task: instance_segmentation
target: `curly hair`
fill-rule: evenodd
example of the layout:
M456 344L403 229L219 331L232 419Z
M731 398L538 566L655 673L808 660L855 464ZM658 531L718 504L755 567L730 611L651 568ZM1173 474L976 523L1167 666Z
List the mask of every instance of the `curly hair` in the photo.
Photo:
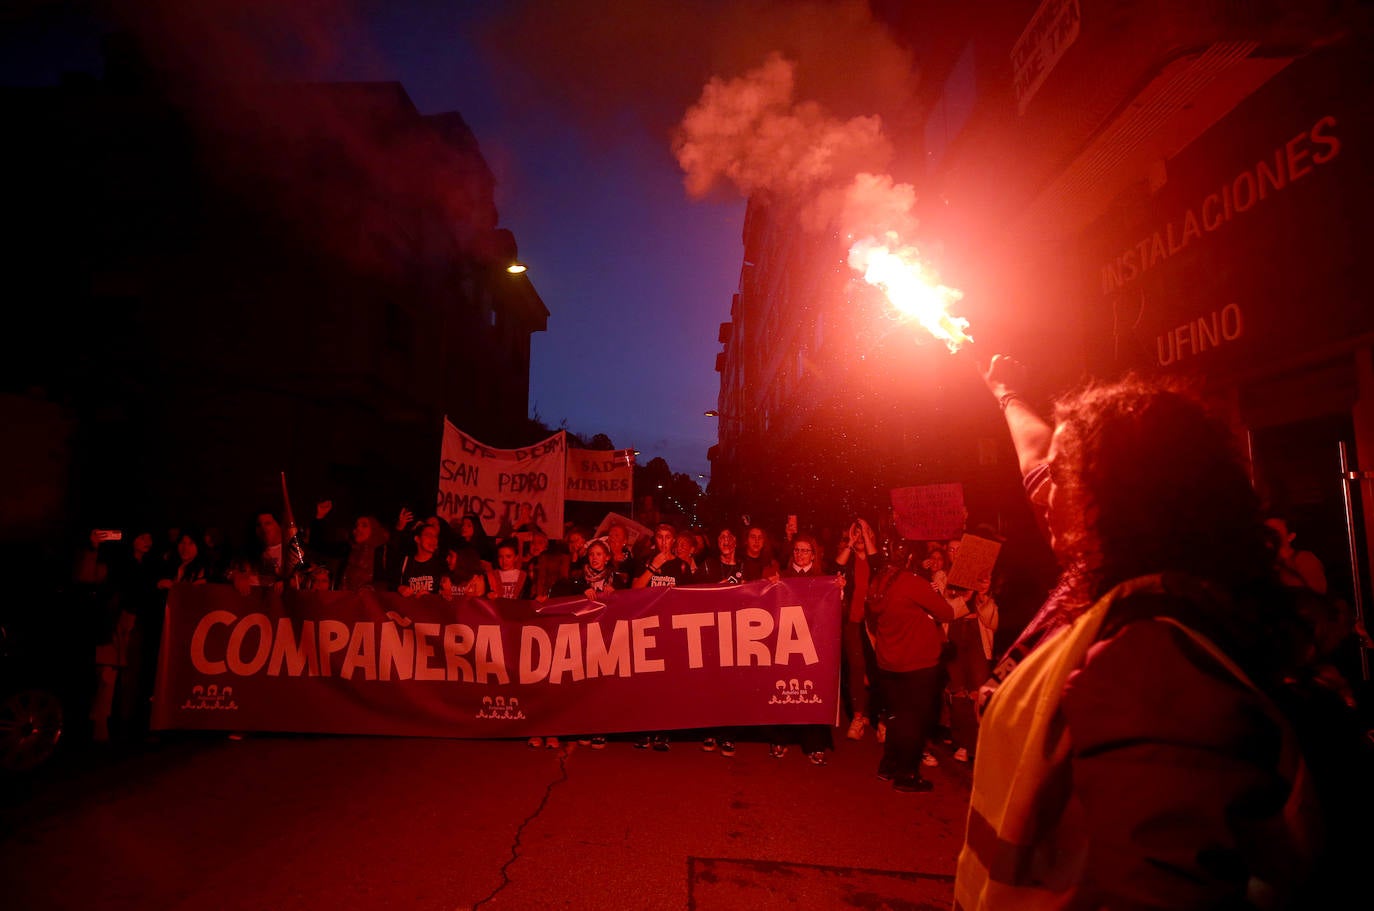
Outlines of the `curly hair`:
M1062 530L1068 550L1086 561L1094 596L1130 578L1165 571L1185 572L1237 591L1263 584L1272 577L1260 505L1228 425L1208 411L1199 398L1179 385L1146 380L1133 373L1114 383L1090 385L1057 401L1058 450L1051 468L1052 476L1074 507L1069 516L1079 527Z

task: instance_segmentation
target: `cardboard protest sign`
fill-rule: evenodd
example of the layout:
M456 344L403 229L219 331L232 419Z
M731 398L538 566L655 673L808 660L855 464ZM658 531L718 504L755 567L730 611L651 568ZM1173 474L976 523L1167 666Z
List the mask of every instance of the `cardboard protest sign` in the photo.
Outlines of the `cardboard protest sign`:
M965 533L961 540L952 566L947 574L947 585L973 590L990 581L993 568L1000 553L1001 542Z
M445 418L441 456L436 513L450 523L455 523L466 513L478 515L488 535L507 534L524 522L531 521L551 535L561 536L563 526L566 448L565 435L562 431L537 444L517 449L495 449L484 445L455 427Z
M625 528L628 542L631 546L641 537L652 538L653 531L635 520L616 512L609 512L598 525L593 537L597 538L604 537L613 524L618 524Z
M962 483L952 483L895 488L890 493L897 528L901 537L908 540L945 540L955 538L962 534L967 515L964 502Z
M634 464L634 449L608 451L569 448L567 459L566 500L608 502L631 502Z

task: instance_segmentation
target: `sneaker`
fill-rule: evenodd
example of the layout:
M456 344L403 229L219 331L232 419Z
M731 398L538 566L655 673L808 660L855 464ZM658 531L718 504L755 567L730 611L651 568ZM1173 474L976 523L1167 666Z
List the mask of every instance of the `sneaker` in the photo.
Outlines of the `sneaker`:
M607 742L606 738L603 736L593 736L590 740L590 745L593 750L602 750L606 748Z
M819 766L827 765L827 759L824 751L814 751L806 755L811 764Z
M645 735L639 737L634 741L633 746L636 749L644 750L650 748L652 744L651 736Z
M784 758L788 751L788 746L783 744L770 744L769 752L772 758L779 759Z
M701 747L702 751L711 752L717 750L718 746L716 739L713 737L707 737L702 740Z
M721 740L719 743L719 751L722 756L731 757L736 754L736 748L734 742L729 740Z
M848 739L857 741L863 738L867 725L867 717L861 714L856 714L852 720L848 728L847 735Z
M885 743L887 735L887 724L883 721L879 721L876 726L875 731L875 736L878 743L881 744Z
M592 745L592 739L589 737L578 737L576 743L580 746L586 747Z
M953 755L954 759L959 762L968 762L969 758L968 749L961 747L956 749Z
M933 782L918 776L904 776L893 781L892 786L894 790L901 792L928 792L933 790Z
M545 747L549 749L558 749L561 745L558 737L546 737L544 743Z
M933 754L927 751L923 753L922 764L927 767L934 767L938 766L938 760Z
M891 766L881 762L876 773L878 779L882 781L889 782L893 781L896 776Z
M535 736L537 737L530 737L527 742L528 747L535 749L542 748L544 744L543 738Z
M652 739L652 750L659 752L667 752L670 750L669 739L665 736L657 736Z

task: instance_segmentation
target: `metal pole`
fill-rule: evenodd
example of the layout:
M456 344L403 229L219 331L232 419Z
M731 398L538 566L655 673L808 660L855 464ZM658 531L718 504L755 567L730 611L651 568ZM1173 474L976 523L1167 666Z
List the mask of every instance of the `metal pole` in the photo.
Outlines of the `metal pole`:
M1374 472L1360 472L1351 469L1347 443L1339 440L1339 453L1346 518L1348 543L1351 563L1353 603L1355 622L1364 629L1363 589L1355 520L1354 498L1360 482L1374 476ZM1361 641L1359 649L1362 679L1367 683L1370 679L1370 667L1368 650Z

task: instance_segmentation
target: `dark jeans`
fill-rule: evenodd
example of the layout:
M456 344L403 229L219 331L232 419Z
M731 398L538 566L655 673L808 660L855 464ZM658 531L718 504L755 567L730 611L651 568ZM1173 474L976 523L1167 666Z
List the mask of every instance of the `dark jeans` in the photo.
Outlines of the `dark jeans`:
M842 637L843 654L851 715L862 714L875 721L880 717L883 707L880 683L873 651L862 622L852 622L846 621L843 626Z
M952 695L950 701L950 718L951 738L955 746L965 748L972 753L976 744L979 726L973 698L965 695Z
M920 777L922 754L934 723L938 697L941 689L941 675L938 666L907 672L880 671L879 676L882 681L890 713L882 763L884 769L899 777Z

